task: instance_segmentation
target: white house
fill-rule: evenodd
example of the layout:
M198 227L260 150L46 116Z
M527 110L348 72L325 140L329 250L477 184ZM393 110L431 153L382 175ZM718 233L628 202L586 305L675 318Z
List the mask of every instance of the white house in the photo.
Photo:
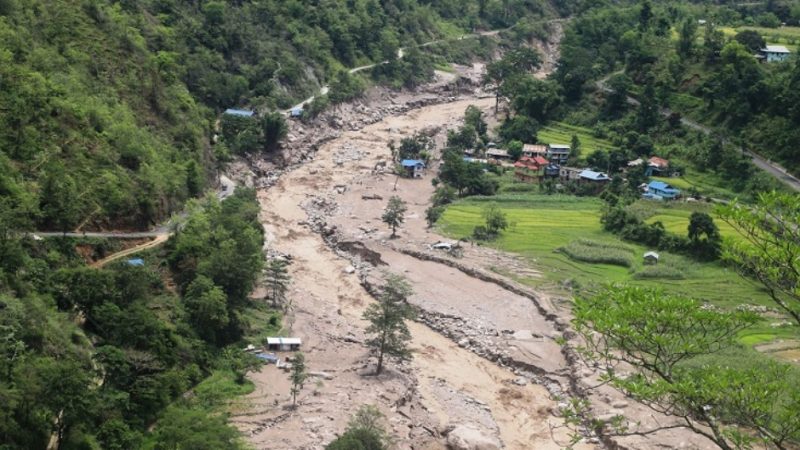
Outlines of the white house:
M781 62L786 61L789 57L791 52L785 46L777 45L769 45L765 48L760 50L762 57L768 62Z

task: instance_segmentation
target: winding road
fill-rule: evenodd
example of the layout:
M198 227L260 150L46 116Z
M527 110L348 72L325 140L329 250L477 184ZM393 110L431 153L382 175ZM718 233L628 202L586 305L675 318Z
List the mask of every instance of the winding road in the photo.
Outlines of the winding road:
M502 29L482 31L463 35L456 38L446 38L429 41L412 47L413 48L423 48L443 42L454 41L484 37L496 36L502 32L512 30L517 24ZM322 96L327 95L330 91L330 85L323 85L319 93L304 100L288 109L280 112L285 115L290 115L292 110L303 108L315 100L316 96ZM379 65L388 64L388 60L379 62L350 69L348 73L353 74L374 68ZM571 19L567 18L560 18L541 21L537 23L562 23ZM403 59L407 47L400 47L397 52L397 59Z
M88 238L133 239L153 239L145 243L117 252L91 264L91 267L99 268L113 261L165 243L178 227L176 218L186 218L187 212L183 212L172 218L165 223L151 230L128 232L119 231L101 232L66 232L38 231L27 233L37 239L55 237ZM221 201L226 199L234 193L237 184L225 175L221 175L219 180L220 186L216 193L217 198Z
M781 166L744 147L740 147L740 151L745 155L751 158L753 164L794 190L800 192L800 179L794 176ZM681 123L685 126L708 135L716 134L722 137L722 143L729 144L733 142L730 139L707 126L687 118L681 116ZM602 91L609 93L614 91L606 85L611 76L622 73L622 71L618 71L607 76L599 80L595 83L597 88ZM626 100L628 104L639 107L640 103L635 97L627 96ZM660 112L662 116L669 116L674 112L667 108L661 108Z

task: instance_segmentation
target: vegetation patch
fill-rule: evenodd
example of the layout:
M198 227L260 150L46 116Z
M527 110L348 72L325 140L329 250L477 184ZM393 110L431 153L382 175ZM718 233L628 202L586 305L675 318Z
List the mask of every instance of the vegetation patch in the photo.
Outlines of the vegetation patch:
M643 280L654 279L684 280L686 276L683 271L674 266L663 264L656 265L644 266L633 275L634 279Z
M608 242L601 242L585 239L580 239L555 250L564 254L573 260L591 263L615 265L625 267L631 267L633 264L633 249L623 244Z
M561 144L569 145L572 141L572 136L577 136L580 141L582 147L588 151L599 150L611 150L614 146L610 141L600 138L594 136L592 130L587 128L568 124L561 122L553 122L540 130L537 135L539 141L544 143Z

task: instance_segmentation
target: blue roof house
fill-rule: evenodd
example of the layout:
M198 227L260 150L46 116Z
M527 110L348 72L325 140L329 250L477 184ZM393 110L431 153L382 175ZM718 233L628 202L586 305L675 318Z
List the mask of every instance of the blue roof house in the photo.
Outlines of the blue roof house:
M241 117L249 118L254 116L255 115L254 111L237 109L228 109L223 113L226 115L231 115Z
M135 259L130 259L125 262L130 266L137 267L143 267L145 264L144 260L140 258L133 258Z
M658 181L651 181L647 186L647 190L645 194L645 198L651 198L660 200L662 199L671 200L680 197L681 191L664 182Z
M603 183L607 182L611 180L605 173L593 171L588 169L583 171L579 174L579 178L583 181L594 182L599 183Z
M295 107L290 110L290 117L297 118L301 117L303 115L304 111L303 107Z
M401 162L401 165L407 176L414 178L422 178L425 168L426 167L424 161L420 160L410 159L406 159Z

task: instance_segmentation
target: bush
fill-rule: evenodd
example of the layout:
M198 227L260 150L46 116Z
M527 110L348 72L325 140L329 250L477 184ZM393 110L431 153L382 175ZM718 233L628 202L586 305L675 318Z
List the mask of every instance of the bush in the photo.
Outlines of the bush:
M616 265L624 267L631 267L633 263L633 249L627 246L620 244L598 242L584 239L571 242L566 246L558 248L556 251L564 254L571 259L576 261L599 264L605 264Z
M642 280L649 279L659 279L680 280L685 279L685 274L678 268L671 266L661 264L663 265L658 265L644 266L640 271L636 272L633 276L634 279Z
M473 228L473 238L477 240L489 240L494 236L490 234L488 230L485 226L480 225Z

